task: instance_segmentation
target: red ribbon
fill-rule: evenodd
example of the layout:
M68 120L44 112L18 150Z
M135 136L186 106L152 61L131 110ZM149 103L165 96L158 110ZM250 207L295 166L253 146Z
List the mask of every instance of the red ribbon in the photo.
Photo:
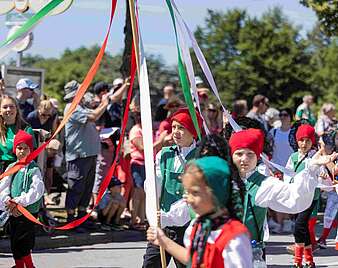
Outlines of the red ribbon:
M69 109L58 127L54 133L49 140L42 144L41 146L31 153L24 159L18 162L14 165L8 170L0 175L0 180L7 176L11 175L19 171L23 167L29 164L33 160L44 150L51 140L55 138L56 136L63 128L75 110L77 105L79 104L83 96L87 90L96 74L99 67L104 54L106 48L111 27L116 7L117 0L112 0L110 20L107 32L104 41L100 50L95 60L78 90L71 104Z
M116 149L115 159L112 165L108 171L100 186L98 193L97 199L92 210L88 214L81 218L73 221L63 226L56 227L52 226L48 226L42 223L23 207L20 205L17 206L18 210L28 219L33 222L37 224L51 229L66 230L74 228L81 224L88 219L91 213L97 206L101 200L105 192L114 173L119 155L120 150L122 146L127 124L128 120L129 111L129 107L131 100L132 94L132 90L135 78L136 70L136 63L134 46L132 46L131 69L131 75L130 88L129 86L127 101L124 113L122 125L121 133L118 145Z
M131 103L132 90L135 78L136 70L136 64L134 46L132 46L131 69L131 82L129 87L127 101L124 113L120 138L116 151L114 162L108 171L100 186L97 199L93 209L88 214L81 218L71 222L63 226L56 227L43 224L22 206L18 204L17 208L26 218L35 223L42 226L53 229L64 230L71 229L81 224L88 219L91 213L101 200L105 192L114 173L116 166L118 157L124 137L128 119L130 101ZM0 179L16 172L21 168L29 163L41 153L52 139L57 135L67 122L84 95L95 75L104 54L116 7L117 0L112 0L112 7L109 25L107 33L102 46L93 64L80 87L67 113L57 129L50 139L25 158L24 160L17 163L10 169L1 175Z

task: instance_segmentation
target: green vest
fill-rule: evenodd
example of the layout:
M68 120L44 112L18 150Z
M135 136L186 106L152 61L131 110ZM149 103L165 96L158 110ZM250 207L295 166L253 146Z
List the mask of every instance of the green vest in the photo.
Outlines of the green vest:
M301 172L301 171L305 169L305 158L299 165L298 164L299 162L299 152L294 152L291 156L291 160L293 164L294 170L297 174ZM316 187L314 195L314 200L319 200L320 196L320 189ZM293 179L290 181L293 182ZM297 167L297 169L295 169L296 167Z
M262 182L266 177L257 171L248 178L245 184L246 190L244 201L244 205L243 222L250 232L252 240L256 240L258 242L263 242L264 232L263 228L265 219L267 214L267 208L260 207L255 204L255 200L256 194Z
M16 173L10 176L11 184L10 189L10 193L12 198L19 197L23 192L27 193L29 190L32 183L32 176L35 170L40 168L37 165L33 160L29 165L22 170L20 170ZM34 203L26 207L27 210L32 213L37 213L39 210L41 206L42 198L41 198Z
M162 184L160 202L160 207L164 212L168 212L170 210L170 206L178 200L182 199L184 191L181 179L178 178L183 172L185 166L181 166L178 171L174 171L174 164L175 152L173 149L177 148L177 145L169 147L163 147L161 151L160 167L162 176ZM185 159L187 161L191 160L191 159L195 158L196 147L193 150L189 152Z

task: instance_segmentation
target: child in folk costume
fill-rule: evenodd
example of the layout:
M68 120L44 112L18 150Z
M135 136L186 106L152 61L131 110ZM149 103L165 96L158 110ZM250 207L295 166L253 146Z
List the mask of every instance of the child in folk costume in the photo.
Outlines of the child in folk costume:
M320 248L327 249L326 240L330 233L331 229L337 229L338 223L338 190L333 187L331 188L327 188L323 190L327 192L327 198L324 216L323 228L322 233L318 241L318 245ZM329 154L337 150L338 142L338 138L337 131L338 130L323 134L322 138L325 151L326 154ZM323 183L334 187L337 182L337 166L332 164L325 167L326 171L326 175L327 179Z
M295 183L291 184L278 180L274 177L267 177L261 174L257 170L257 162L263 149L264 135L262 131L257 129L247 129L232 134L229 141L233 163L238 169L241 177L245 184L246 190L244 204L244 211L243 222L248 228L251 234L251 238L259 243L264 247L263 242L263 227L266 220L267 207L279 212L290 213L298 213L304 210L311 205L313 198L315 189L318 183L319 169L320 165L326 164L333 160L338 156L335 154L328 156L321 156L317 154L303 171L297 174L294 179Z
M246 227L232 215L228 212L230 211L229 204L232 194L231 172L228 164L225 160L216 156L207 156L189 162L183 175L182 180L185 190L185 198L187 202L197 214L197 218L191 222L185 233L184 244L184 248L167 237L161 229L152 227L148 229L147 234L148 240L163 247L164 249L182 262L193 268L201 267L206 268L219 268L226 267L231 268L252 267L252 254L249 234Z
M10 211L11 215L9 219L10 225L11 248L16 268L33 268L34 266L32 261L31 252L34 246L35 239L34 224L21 214L17 207L18 204L26 208L31 213L36 217L40 208L44 191L44 184L39 167L34 161L33 161L26 166L22 168L16 173L6 177L1 180L0 187L0 206L4 205L7 210ZM21 130L15 135L13 150L16 155L18 161L22 160L33 151L33 137L29 134Z
M320 190L317 188L310 206L301 212L296 216L294 236L296 243L294 247L294 262L296 267L302 267L303 254L307 267L314 267L312 241L315 243L314 228L316 220L316 216L320 197ZM310 125L304 124L299 126L296 133L296 139L298 147L298 151L297 151L291 155L287 163L286 168L291 169L297 173L302 172L311 160L311 157L315 154L315 150L312 149L316 142L315 137L315 129ZM293 177L290 181L291 184L297 180Z
M184 233L191 219L189 209L186 203L183 199L183 188L180 176L183 172L185 164L188 160L195 158L197 133L187 108L181 108L171 116L172 136L174 145L169 147L163 147L161 151L156 155L156 170L157 190L160 203L161 215L161 226L169 237L179 244L183 245L183 239ZM153 267L161 267L160 250L158 246L148 243L144 257L143 268ZM202 126L202 120L199 114L197 113L198 124L200 129ZM186 267L178 261L174 259L175 263L177 267ZM166 253L167 265L172 257Z

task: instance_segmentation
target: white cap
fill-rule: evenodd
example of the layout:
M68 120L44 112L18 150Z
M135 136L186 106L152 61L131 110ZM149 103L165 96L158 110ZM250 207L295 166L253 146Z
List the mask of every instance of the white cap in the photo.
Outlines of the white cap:
M35 83L31 80L27 78L23 78L21 79L17 82L16 87L17 90L21 90L27 88L33 90L39 87L39 84Z
M201 84L203 84L203 79L202 81L201 77L197 76L195 78L195 83L196 85Z
M113 82L113 87L115 87L119 85L122 85L124 82L125 81L121 78L116 78Z

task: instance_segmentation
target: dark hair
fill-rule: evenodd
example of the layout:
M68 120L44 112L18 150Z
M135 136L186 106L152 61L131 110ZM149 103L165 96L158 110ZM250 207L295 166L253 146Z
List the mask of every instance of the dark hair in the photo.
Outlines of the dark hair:
M93 92L97 95L98 95L102 92L110 89L109 88L109 87L107 83L105 82L101 81L97 83L96 83L93 89Z
M281 108L280 111L280 113L284 111L285 113L286 111L292 120L293 117L293 113L291 109L289 108Z
M229 146L225 138L220 135L216 134L211 134L203 137L197 148L197 152L196 157L199 158L207 156L217 156L222 158L228 162L230 167L231 173L231 180L230 187L231 197L228 202L227 207L230 217L236 218L242 220L243 207L245 191L245 186L241 178L240 178L238 170L235 165L234 165L230 156L230 151Z
M260 103L267 102L268 98L264 96L259 94L257 95L256 95L253 97L252 106L257 107L258 107Z

